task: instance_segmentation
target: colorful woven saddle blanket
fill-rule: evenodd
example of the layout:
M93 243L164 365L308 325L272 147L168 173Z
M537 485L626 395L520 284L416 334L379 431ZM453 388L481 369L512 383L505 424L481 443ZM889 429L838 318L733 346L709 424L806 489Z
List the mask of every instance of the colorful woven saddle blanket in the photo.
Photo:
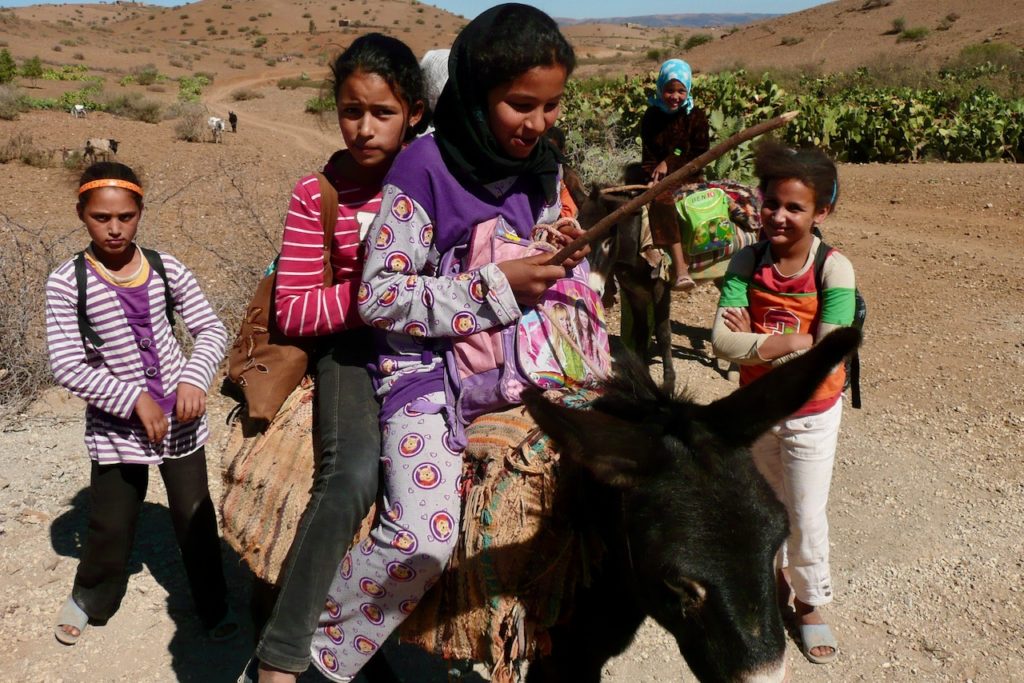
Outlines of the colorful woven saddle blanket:
M467 430L460 538L446 572L401 627L401 639L447 659L480 661L492 664L492 680L501 683L514 681L521 663L549 649L548 629L556 623L584 573L584 558L592 555L555 506L560 456L547 436L543 435L521 405L511 409L478 417ZM224 489L221 505L223 535L259 578L275 582L310 494L314 469L312 387L304 384L293 392L265 433L247 436L241 423L234 424L224 444ZM553 390L545 393L547 399L576 407L586 406L599 395L594 391ZM354 545L366 539L377 512L374 508L365 520Z

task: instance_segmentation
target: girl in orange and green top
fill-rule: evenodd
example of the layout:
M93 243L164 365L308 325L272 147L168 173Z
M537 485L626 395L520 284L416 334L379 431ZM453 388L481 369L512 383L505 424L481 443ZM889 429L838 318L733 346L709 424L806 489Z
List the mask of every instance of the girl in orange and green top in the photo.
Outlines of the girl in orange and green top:
M808 349L834 329L852 324L855 306L855 278L850 260L821 241L816 228L833 212L839 188L835 164L819 150L793 150L771 141L757 148L755 167L764 199L761 215L766 240L738 251L729 264L712 333L715 354L741 365L740 382L742 386ZM787 610L791 594L804 655L815 664L833 661L839 652L837 642L817 609L833 600L826 510L840 421L845 373L841 363L797 412L774 427L751 447L755 462L788 510L791 534L781 552L781 567L788 567L788 577L779 569L780 604Z

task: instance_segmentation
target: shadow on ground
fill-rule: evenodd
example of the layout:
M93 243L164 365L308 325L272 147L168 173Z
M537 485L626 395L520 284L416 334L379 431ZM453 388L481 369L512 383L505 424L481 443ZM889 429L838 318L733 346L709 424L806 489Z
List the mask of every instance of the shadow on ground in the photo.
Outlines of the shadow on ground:
M169 616L176 628L168 648L171 655L173 674L167 678L183 682L208 683L235 683L253 651L256 635L250 618L250 598L255 578L237 553L225 542L221 542L222 561L229 590L229 600L242 626L240 637L228 643L211 643L195 612L168 511L163 505L145 501L140 512L135 541L128 569L130 577L146 569L168 594L163 614L155 610L152 617L157 623ZM384 645L385 656L401 683L446 683L452 679L475 683L487 680L473 671L468 663L453 664L432 656L414 647L398 643L395 637ZM72 507L53 521L50 530L52 547L61 556L79 559L87 528L89 491L84 487L72 499ZM327 680L313 666L299 678L304 683L321 683ZM131 577L125 601L133 600L132 581ZM361 675L355 683L374 683ZM68 590L70 594L72 577L68 577Z

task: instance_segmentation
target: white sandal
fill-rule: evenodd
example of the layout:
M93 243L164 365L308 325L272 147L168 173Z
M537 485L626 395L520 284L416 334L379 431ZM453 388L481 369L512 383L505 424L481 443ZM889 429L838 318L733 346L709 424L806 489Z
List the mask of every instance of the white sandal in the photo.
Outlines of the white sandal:
M66 645L74 645L81 636L90 619L70 595L58 612L54 635L59 642ZM63 626L69 626L78 630L78 634L74 635L64 630Z

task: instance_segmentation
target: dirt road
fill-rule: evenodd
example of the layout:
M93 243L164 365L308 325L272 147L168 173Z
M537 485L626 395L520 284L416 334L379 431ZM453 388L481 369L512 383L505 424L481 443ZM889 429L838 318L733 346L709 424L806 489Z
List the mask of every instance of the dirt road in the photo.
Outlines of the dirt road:
M831 516L836 602L825 611L842 645L837 664L814 668L790 646L794 680L1009 681L1024 672L1024 640L1021 635L1024 582L1024 414L1024 166L923 164L908 166L842 166L840 212L825 224L826 237L852 259L869 306L864 364L864 410L846 410L834 481ZM24 414L8 415L0 427L5 466L0 478L0 680L231 681L246 659L250 634L230 646L207 643L190 609L159 482L154 480L142 517L128 593L121 611L103 628L91 628L75 648L60 647L52 638L52 619L70 588L84 526L88 467L81 443L81 406L53 391ZM293 182L330 153L334 130L311 147L297 150L289 136L256 135L244 122L254 119L242 109L240 132L219 146L175 142L169 124L154 126L97 115L80 124L58 115L34 114L17 123L0 122L0 134L19 126L47 145L117 130L124 161L144 167L155 202L142 227L145 241L183 257L224 312L230 312L234 263L255 271L273 252L272 244L253 243L253 225L273 237ZM71 190L60 171L6 164L0 196L5 215L41 233L74 227ZM674 306L675 364L682 380L703 401L730 391L730 384L711 367L707 331L716 299L710 289L702 289ZM649 624L629 650L608 665L605 681L625 683L689 680L668 635ZM248 578L233 555L226 558L236 612L245 616ZM258 106L294 111L293 93L272 90ZM75 234L52 248L68 253L86 238ZM59 201L39 207L39 187L50 187ZM213 400L213 423L220 431L226 404ZM219 482L219 461L210 458L211 481ZM406 680L421 681L425 669L417 665ZM77 126L67 135L54 126Z

